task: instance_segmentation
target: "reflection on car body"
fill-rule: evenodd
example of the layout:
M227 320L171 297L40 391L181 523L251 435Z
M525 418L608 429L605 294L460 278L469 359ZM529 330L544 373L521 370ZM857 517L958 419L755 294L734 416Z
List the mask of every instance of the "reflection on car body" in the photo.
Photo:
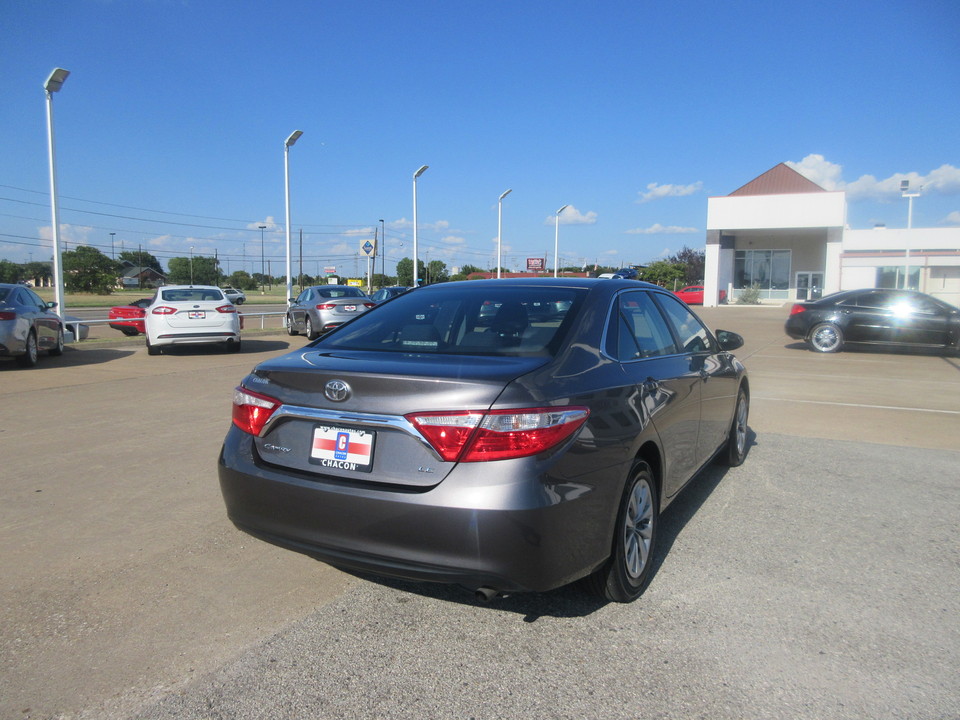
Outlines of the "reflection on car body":
M635 599L649 582L659 514L697 473L716 456L735 466L745 457L749 390L745 367L729 352L743 343L736 333L723 333L722 343L672 293L636 280L512 279L432 285L404 294L301 349L259 364L235 391L233 425L226 436L219 464L220 481L229 516L240 528L269 541L345 567L410 578L459 583L487 598L500 592L549 590L585 576L600 596L620 602ZM554 313L538 313L546 298Z

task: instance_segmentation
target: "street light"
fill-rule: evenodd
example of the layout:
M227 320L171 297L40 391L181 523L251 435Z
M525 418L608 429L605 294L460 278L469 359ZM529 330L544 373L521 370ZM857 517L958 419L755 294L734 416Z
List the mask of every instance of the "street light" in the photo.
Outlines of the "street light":
M380 219L379 221L381 225L381 273L382 277L380 281L385 282L385 235L384 220Z
M559 218L561 214L569 205L565 205L556 211L555 230L555 249L554 278L558 277L558 267L559 263L558 248L559 224Z
M110 232L111 240L111 255L112 259L115 259L115 247L114 240L116 233L114 232Z
M261 294L264 294L264 271L265 267L264 260L264 231L266 227L265 225L259 225L259 229L261 229Z
M417 208L417 178L427 170L429 166L423 165L413 174L413 287L419 287L418 256L418 231Z
M502 226L502 202L505 197L512 192L512 189L508 189L501 194L498 199L498 225L497 248L497 278L501 278Z
M908 220L907 229L912 230L912 216L913 198L919 197L922 190L922 185L916 192L910 193L910 180L902 180L900 187L902 197L908 198ZM906 261L904 283L904 288L909 289L910 259L910 245L912 232L907 236L906 245Z
M55 150L52 94L59 91L70 72L61 68L55 68L44 84L46 99L48 134L48 146L51 199L53 255L53 270L55 285L55 300L57 304L57 312L63 317L65 313L62 262L60 247L60 227L55 162Z
M193 262L193 253L194 247L190 245L190 281L191 287L194 283Z
M289 150L297 141L304 132L296 130L285 140L284 145L285 185L286 211L286 301L289 304L292 294L291 242L290 205L289 158Z

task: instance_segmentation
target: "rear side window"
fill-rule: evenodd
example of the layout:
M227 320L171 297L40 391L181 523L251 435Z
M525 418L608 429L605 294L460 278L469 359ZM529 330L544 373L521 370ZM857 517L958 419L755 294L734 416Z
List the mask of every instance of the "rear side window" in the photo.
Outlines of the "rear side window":
M425 291L411 291L355 319L349 324L318 341L317 346L327 349L364 350L442 354L503 355L551 355L556 352L585 294L585 290L572 288L506 287L477 283L475 287L461 286Z
M690 353L705 352L716 352L717 350L712 336L706 328L691 311L674 297L661 293L656 293L657 302L663 309L680 345L682 352Z
M611 315L611 322L608 332L608 354L623 362L652 357L676 354L678 350L672 335L661 312L652 300L649 293L642 291L633 291L620 294L616 302L615 308Z

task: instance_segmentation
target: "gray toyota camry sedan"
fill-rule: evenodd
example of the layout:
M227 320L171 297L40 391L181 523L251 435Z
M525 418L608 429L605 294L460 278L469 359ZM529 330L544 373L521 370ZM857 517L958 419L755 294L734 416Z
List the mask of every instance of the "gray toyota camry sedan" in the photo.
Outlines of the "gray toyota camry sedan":
M259 364L234 391L233 420L219 458L220 482L229 517L239 528L269 542L310 555L334 565L386 576L461 584L485 600L502 593L551 590L582 578L607 600L627 602L639 597L650 578L660 513L705 465L716 459L733 466L744 462L750 389L744 366L730 353L744 342L735 332L711 332L683 302L657 286L631 280L511 279L435 284L400 295L300 349Z

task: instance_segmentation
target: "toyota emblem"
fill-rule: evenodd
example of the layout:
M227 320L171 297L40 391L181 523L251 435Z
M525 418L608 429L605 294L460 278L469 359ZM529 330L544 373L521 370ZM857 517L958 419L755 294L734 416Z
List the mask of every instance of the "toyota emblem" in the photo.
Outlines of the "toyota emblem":
M332 380L326 383L324 391L325 396L330 400L336 402L342 402L349 398L351 393L351 388L347 383L341 380Z

